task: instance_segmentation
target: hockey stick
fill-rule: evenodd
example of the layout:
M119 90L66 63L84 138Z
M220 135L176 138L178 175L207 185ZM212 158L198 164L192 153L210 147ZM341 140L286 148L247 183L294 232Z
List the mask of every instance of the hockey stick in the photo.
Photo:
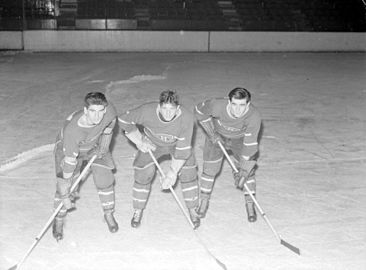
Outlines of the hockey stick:
M36 246L39 242L59 212L63 206L63 202L61 202L55 210L41 231L36 237L35 240L31 246L20 261L19 263L8 269L9 270L19 270L21 266ZM94 161L97 157L95 154L89 161L70 189L70 193L74 191L82 179L86 174L88 170Z
M186 212L185 211L180 201L172 187L171 185L169 188L169 189L173 195L176 201L179 206L180 209L193 229L195 229L195 227L193 223ZM152 152L153 151L149 150L149 153L154 162L160 173L163 178L165 177L165 174L162 169Z
M225 270L227 270L226 265L223 263L213 255L203 242L201 238L199 237L198 233L195 229L195 227L193 223L186 212L185 211L179 199L174 191L174 190L171 185L169 188L179 206L180 210L182 211L192 228L195 233L195 234L199 241L208 253L216 262L219 266ZM160 165L153 154L151 150L149 150L149 153L154 162L160 173L163 178L165 177L165 174Z
M252 199L263 218L266 222L280 243L281 244L300 256L300 249L294 246L283 240L274 228L267 217L265 213L260 206L258 202L255 198L252 193L249 189L246 183L244 183L244 187ZM238 170L230 157L220 141L219 140L218 144L225 156L233 170L238 174Z

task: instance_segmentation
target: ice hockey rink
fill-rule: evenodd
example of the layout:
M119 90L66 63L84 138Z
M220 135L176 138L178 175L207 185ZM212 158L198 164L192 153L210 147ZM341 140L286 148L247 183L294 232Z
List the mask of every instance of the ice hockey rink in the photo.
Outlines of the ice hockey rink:
M116 234L108 232L91 175L83 182L76 210L68 214L64 231L64 239L57 243L49 229L23 264L21 269L76 270L128 269L133 270L199 270L203 269L254 270L357 270L366 269L366 57L363 53L34 53L0 52L0 136L0 269L8 269L20 261L52 214L55 182L52 148L56 135L68 114L83 107L83 98L89 91L103 91L116 106L119 113L148 101L156 100L161 91L170 88L177 90L184 105L192 110L196 103L207 98L225 96L233 87L242 86L251 91L253 104L261 111L263 119L257 175L257 200L281 238L302 251L300 256L281 245L261 215L255 223L247 223L243 193L234 188L230 166L226 161L216 182L207 216L197 230L193 231L170 193L161 192L157 178L139 229L131 228L133 171L132 162L136 150L117 129L113 145L113 154L116 164L116 216L120 229ZM194 144L200 173L202 162L203 131L197 126ZM175 192L181 200L179 184Z

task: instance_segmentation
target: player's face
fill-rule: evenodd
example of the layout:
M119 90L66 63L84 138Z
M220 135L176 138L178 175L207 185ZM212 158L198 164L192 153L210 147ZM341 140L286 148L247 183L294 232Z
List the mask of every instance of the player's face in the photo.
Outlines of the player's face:
M232 98L232 99L229 104L230 106L230 111L233 116L237 118L242 116L246 111L249 104L246 99L238 99Z
M84 108L84 113L85 111L86 118L89 124L94 125L95 125L99 124L102 120L106 111L106 109L104 105L91 105L87 108Z
M168 103L164 103L162 104L161 104L159 109L160 113L166 122L167 121L171 121L175 116L179 107L174 104Z

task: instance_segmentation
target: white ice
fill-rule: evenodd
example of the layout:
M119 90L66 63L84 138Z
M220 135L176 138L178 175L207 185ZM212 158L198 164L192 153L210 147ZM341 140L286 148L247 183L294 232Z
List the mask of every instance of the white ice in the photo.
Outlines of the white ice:
M117 107L119 112L157 98L161 91L168 88L178 89L184 105L190 108L203 99L227 95L228 91L237 86L247 87L253 94L253 104L262 112L264 129L261 138L259 168L257 172L257 199L274 227L283 239L301 250L300 257L279 243L261 216L253 225L247 222L242 193L234 188L229 164L225 162L221 173L216 182L208 214L197 231L192 231L171 194L161 192L156 180L140 229L131 228L133 171L132 164L135 149L120 133L115 138L113 152L117 166L116 179L116 217L121 229L113 235L107 229L92 178L88 178L82 187L76 210L68 215L63 240L57 244L49 229L23 264L21 269L75 270L86 269L177 270L224 269L214 260L214 256L230 270L261 269L366 270L366 68L366 58L364 53L226 53L219 54L179 53L1 53L0 58L0 172L0 269L7 269L19 262L51 215L55 188L54 166L51 148L57 133L68 114L82 107L82 99L88 91L104 91ZM198 127L195 140L195 150L201 172L203 133ZM176 191L181 200L179 186Z

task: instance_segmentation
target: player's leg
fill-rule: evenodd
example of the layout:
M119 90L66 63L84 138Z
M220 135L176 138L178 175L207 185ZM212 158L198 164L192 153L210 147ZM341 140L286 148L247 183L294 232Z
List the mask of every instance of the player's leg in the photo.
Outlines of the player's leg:
M203 168L200 180L200 204L197 212L201 218L205 217L206 213L208 209L209 203L210 198L213 191L215 179L217 174L218 174L222 165L223 155L222 151L217 144L210 143L212 142L206 138L203 153Z
M115 187L114 189L115 179L112 171L114 168L114 163L111 155L108 151L102 158L95 160L92 166L92 172L94 181L100 200L104 214L104 217L107 223L110 232L114 233L118 231L118 224L115 219L113 214L115 210Z
M256 164L255 160L251 159L245 162L241 156L241 151L243 143L243 140L235 140L233 143L232 151L234 155L235 160L235 164L238 169L243 169L248 171L248 175L246 183L249 190L254 197L256 196L256 183L255 172ZM237 188L244 191L245 205L247 213L248 221L250 222L254 222L257 220L257 216L254 203L251 197L246 189L243 189L243 184L240 183L240 179L235 179Z
M134 212L133 216L131 220L131 226L135 228L140 227L143 211L147 204L148 199L151 191L151 186L155 173L155 165L149 154L138 151L135 159L133 164L134 170L133 198L133 204ZM156 158L160 158L157 155Z
M195 228L199 227L200 223L200 219L196 211L198 207L199 203L199 192L197 172L197 166L195 157L193 153L190 157L186 162L182 168L178 177L181 184L182 191L184 200L187 207L189 211L191 220Z
M61 142L57 142L55 145L54 156L55 160L56 184L56 191L54 197L54 210L58 207L61 202L63 202L63 206L56 216L52 228L53 236L57 241L63 239L63 229L68 209L71 210L73 207L73 200L74 198L70 196L70 189L72 185L72 179L76 177L79 173L82 162L82 160L77 160L77 165L75 171L74 176L68 179L63 179L63 173L62 166L64 158L64 155Z

